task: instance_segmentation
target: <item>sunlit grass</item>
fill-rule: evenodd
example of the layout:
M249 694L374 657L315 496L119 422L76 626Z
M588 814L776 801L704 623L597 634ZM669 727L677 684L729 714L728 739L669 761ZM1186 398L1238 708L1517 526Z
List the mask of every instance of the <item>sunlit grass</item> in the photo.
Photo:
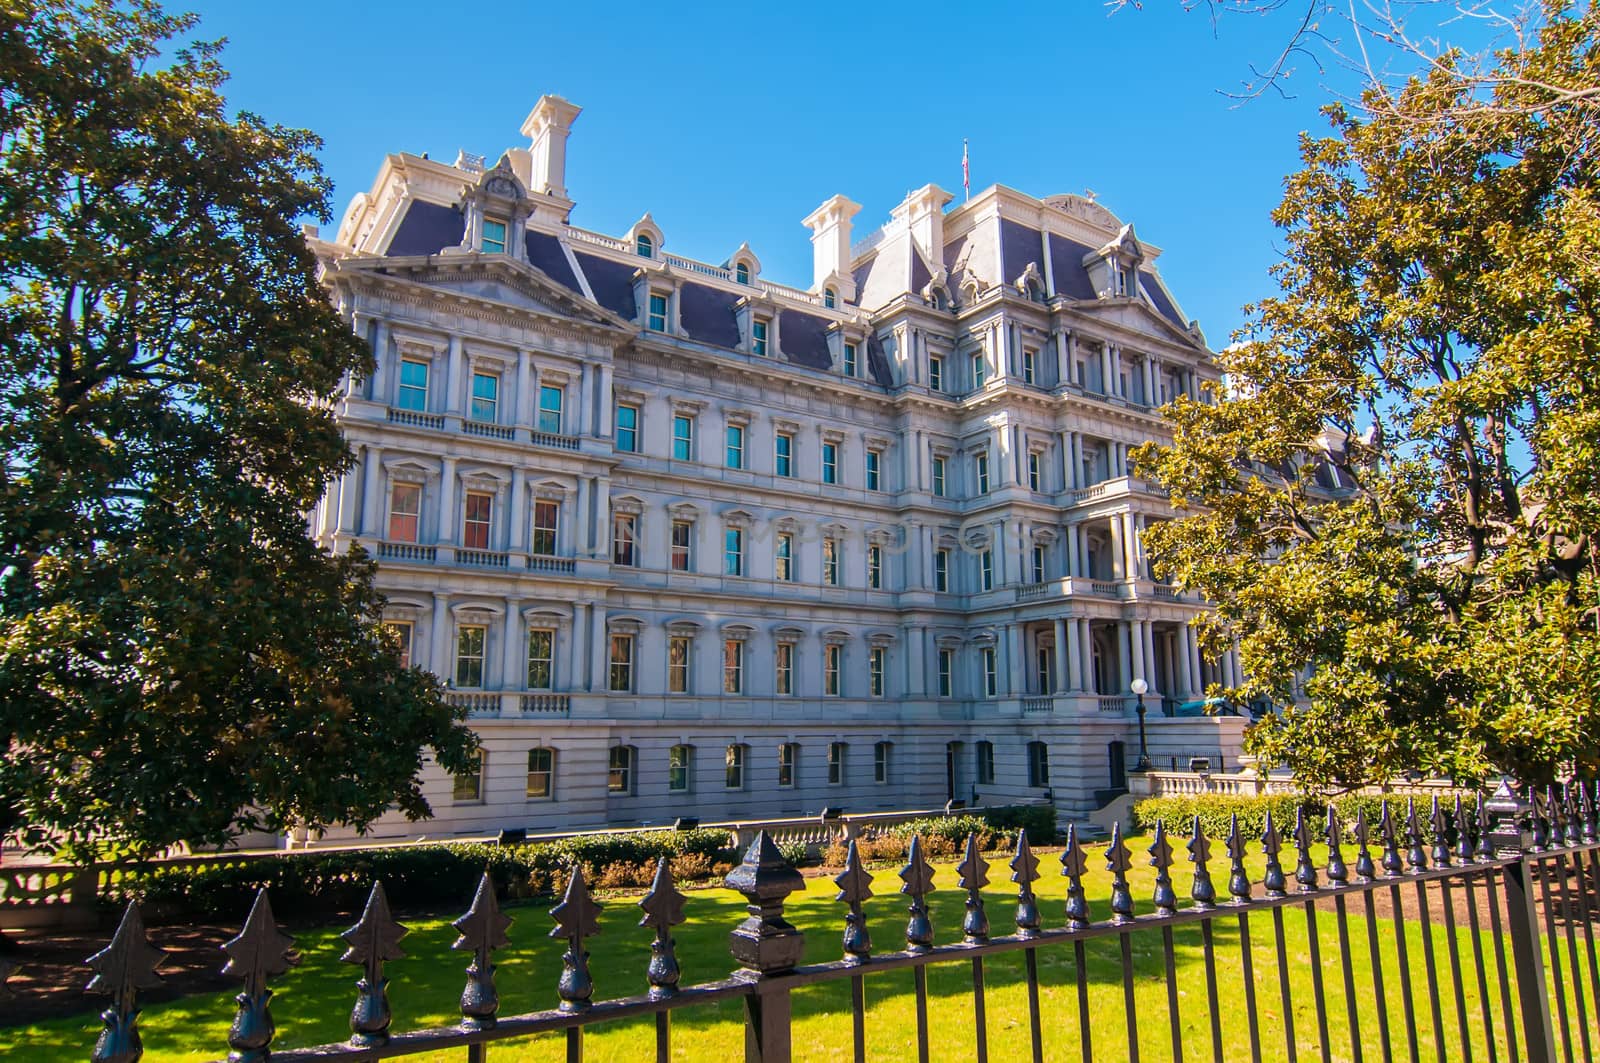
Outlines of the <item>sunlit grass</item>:
M303 963L274 984L279 1049L342 1041L346 1036L357 968L339 963L338 927L299 932ZM454 1024L468 956L448 950L455 936L447 918L415 918L404 944L408 956L388 966L396 1031ZM547 936L551 923L545 904L512 906L511 946L497 956L503 1016L555 1006L562 943ZM235 1005L229 993L209 993L149 1007L140 1024L149 1061L220 1060ZM642 992L652 932L639 927L635 896L605 899L601 935L589 940L597 1000ZM726 934L744 915L743 898L721 888L691 892L686 921L676 932L685 985L724 977L732 967ZM1092 1057L1110 1061L1128 1057L1119 938L1115 934L1086 943ZM799 989L794 996L794 1047L797 1060L851 1059L848 979ZM994 1061L1028 1058L1029 1024L1023 953L1015 952L986 960L988 1044ZM966 961L932 966L928 978L933 1059L966 1060L976 1055L970 966ZM1046 1059L1077 1059L1081 1056L1074 949L1056 944L1037 951ZM1146 928L1131 935L1139 1048L1144 1058L1171 1058L1162 931ZM867 977L869 1058L896 1060L915 1056L915 1011L909 970ZM1173 928L1180 1033L1186 1058L1210 1058L1210 1025L1201 931L1195 925ZM1319 1037L1306 911L1299 904L1281 910L1294 1039L1302 1058L1319 1058ZM1261 911L1250 918L1251 955L1261 1046L1269 1059L1284 1055L1286 1028L1273 914ZM675 1057L723 1061L743 1057L742 1004L732 1001L673 1012ZM1237 916L1227 913L1215 921L1215 962L1225 1057L1249 1057L1249 1030ZM0 1031L0 1056L44 1063L85 1059L100 1027L97 1018L88 1015ZM805 932L807 963L838 958L844 911L828 878L815 878L789 900L787 916ZM1320 971L1332 1059L1353 1059L1336 917L1319 908ZM1379 1059L1378 995L1372 975L1363 900L1350 898L1349 952L1365 1055ZM1402 886L1411 984L1411 1020L1424 1059L1437 1054L1414 885ZM877 871L867 913L875 948L887 952L902 947L907 909L893 868ZM586 1035L587 1060L638 1060L654 1054L654 1025L649 1019L597 1025ZM1405 1057L1407 1021L1391 918L1377 923L1388 1029L1395 1057ZM1445 930L1436 916L1432 931L1445 1056L1463 1057ZM963 899L952 865L940 864L929 905L939 943L958 941ZM1465 921L1456 929L1468 1034L1475 1058L1487 1058L1484 1019ZM1003 858L995 858L985 899L995 936L1009 931L1015 908ZM1062 925L1065 884L1053 856L1044 856L1036 889L1046 927ZM490 1059L563 1059L563 1037L550 1035L493 1045ZM1494 1036L1506 1058L1494 946L1485 913L1483 943ZM1095 920L1108 918L1110 882L1096 846L1085 883ZM1144 865L1148 839L1129 839L1139 865L1130 877L1141 915L1150 909L1154 873ZM1187 863L1175 869L1180 897L1188 892ZM1226 884L1226 862L1212 861L1218 889ZM461 1050L409 1058L465 1059ZM1573 972L1566 970L1565 988L1575 1006ZM1481 885L1474 895L1481 910L1486 904ZM1259 882L1260 857L1250 863Z

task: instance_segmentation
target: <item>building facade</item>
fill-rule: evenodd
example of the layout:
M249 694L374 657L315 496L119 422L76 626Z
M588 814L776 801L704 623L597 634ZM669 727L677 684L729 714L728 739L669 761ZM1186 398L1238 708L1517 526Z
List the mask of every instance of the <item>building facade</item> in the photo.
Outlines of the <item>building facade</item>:
M410 662L436 672L469 709L484 752L477 775L428 778L432 836L809 813L1052 800L1066 816L1083 815L1119 786L1138 751L1133 680L1148 684L1150 754L1159 765L1196 755L1233 762L1242 721L1192 713L1207 682L1235 678L1236 656L1204 661L1187 622L1202 604L1152 578L1139 544L1145 528L1172 515L1164 497L1128 474L1128 450L1167 433L1155 407L1219 379L1200 330L1182 315L1155 268L1158 250L1090 198L1035 198L996 185L958 207L934 184L910 194L881 229L851 244L856 204L836 194L805 219L815 251L813 283L805 290L768 281L748 245L716 265L674 255L649 213L619 237L573 227L565 173L567 142L579 107L544 96L522 126L529 146L448 164L408 154L388 155L370 192L356 196L333 240L311 239L335 304L376 352L376 372L349 384L339 412L357 460L311 517L321 542L340 551L358 542L377 557L387 616ZM373 836L414 835L420 826L385 819Z

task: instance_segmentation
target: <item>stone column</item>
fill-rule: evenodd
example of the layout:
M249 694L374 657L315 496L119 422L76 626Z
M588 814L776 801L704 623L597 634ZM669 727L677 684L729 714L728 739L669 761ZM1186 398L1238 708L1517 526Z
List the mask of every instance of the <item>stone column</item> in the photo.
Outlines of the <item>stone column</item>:
M1148 632L1148 625L1146 621L1136 620L1128 623L1128 642L1131 677L1130 682L1135 679L1143 680L1149 684L1146 654Z
M1054 693L1078 688L1077 670L1069 637L1069 620L1059 617L1054 620L1055 647L1054 652Z
M509 517L510 525L508 541L510 552L525 552L528 547L529 522L527 502L526 473L521 466L513 467Z
M370 539L381 539L384 475L382 463L383 448L368 443L362 449L362 514L359 534Z
M354 466L342 473L338 482L338 505L337 528L338 534L350 536L358 533L359 510L357 489L358 471Z
M1086 691L1094 691L1093 651L1092 622L1087 618L1080 618L1073 621L1079 633L1078 646L1079 653L1081 688Z
M442 471L440 481L437 534L437 542L452 545L456 542L458 521L456 517L456 469L457 459L452 456L442 457Z
M451 335L449 342L446 369L444 413L458 415L462 413L461 395L462 385L461 375L462 371L463 351L461 338L457 335Z
M449 641L452 631L451 617L449 611L449 595L441 593L434 593L428 658L425 664L439 679L448 683L452 678L449 657Z
M1121 579L1126 576L1127 553L1124 541L1124 528L1121 515L1113 514L1108 521L1110 536L1110 544L1112 563L1111 579Z
M521 598L507 597L499 685L500 690L522 690L525 686L525 639L520 615Z
M1117 693L1122 694L1128 690L1134 675L1132 670L1133 656L1132 624L1128 621L1119 621L1116 626L1118 642L1119 670L1119 684Z
M1026 665L1025 638L1025 628L1020 624L1006 624L1006 658L1007 672L1001 688L1006 695L1017 697L1025 695L1028 687Z
M1204 679L1199 650L1197 632L1193 628L1186 625L1184 629L1187 635L1187 652L1192 683L1192 692L1198 696L1204 693Z
M1178 689L1177 696L1185 699L1192 698L1195 688L1190 659L1190 644L1192 637L1192 630L1185 625L1176 631L1173 641L1173 657L1175 665L1175 676Z
M1157 660L1155 652L1153 623L1146 621L1141 623L1143 634L1143 654L1145 662L1146 680L1149 684L1152 692L1158 694L1163 693L1161 677L1157 668Z
M560 551L567 556L579 557L588 556L590 549L590 506L591 484L589 477L579 476L577 486L574 520L570 523L573 529L572 537L566 549Z
M374 370L371 380L370 400L386 405L390 404L390 393L389 377L391 360L388 351L388 323L381 318L375 320L375 329L372 344L374 360Z
M531 424L530 410L532 394L531 352L526 349L519 349L514 381L515 392L513 406L513 424L519 426Z
M597 603L590 605L590 690L595 691L605 691L608 686L608 645L605 606ZM637 636L634 648L633 667L635 671L635 683L637 688L637 671L641 664Z

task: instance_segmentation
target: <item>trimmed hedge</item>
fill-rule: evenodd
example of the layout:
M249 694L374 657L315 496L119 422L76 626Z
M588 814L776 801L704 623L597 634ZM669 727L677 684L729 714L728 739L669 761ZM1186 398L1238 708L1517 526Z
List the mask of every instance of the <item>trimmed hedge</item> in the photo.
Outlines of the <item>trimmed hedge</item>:
M374 881L381 880L393 902L410 907L443 907L468 904L480 876L487 870L502 896L521 897L552 895L562 887L567 869L579 863L592 883L611 865L653 863L657 858L699 854L714 862L729 851L727 831L703 829L687 831L663 830L577 836L559 841L503 846L483 842L298 853L201 864L128 869L101 900L120 905L132 899L163 914L233 920L245 916L259 888L269 888L277 912L299 916L359 910Z
M888 833L909 839L913 834L921 834L925 839L938 838L950 841L959 851L969 833L994 834L1002 836L1014 835L1018 830L1025 829L1031 845L1049 845L1055 841L1057 829L1056 811L1053 805L1017 805L975 809L958 815L929 817L902 822L890 828Z
M1311 833L1316 841L1325 841L1327 800L1299 795L1240 796L1207 794L1151 798L1134 803L1131 826L1141 834L1153 831L1158 821L1164 821L1170 834L1189 834L1198 815L1203 832L1211 838L1224 838L1229 834L1233 815L1237 815L1241 833L1247 840L1260 841L1269 810L1281 836L1288 840L1296 822L1299 810L1304 807ZM1330 801L1337 812L1344 842L1354 842L1353 828L1359 811L1365 810L1375 840L1384 802L1383 797L1350 793ZM1403 836L1408 798L1396 795L1388 799L1398 835ZM1431 802L1417 801L1419 824L1425 836L1431 837ZM1451 824L1449 832L1453 837L1454 802L1451 798L1447 811ZM1463 798L1471 811L1476 814L1476 798Z

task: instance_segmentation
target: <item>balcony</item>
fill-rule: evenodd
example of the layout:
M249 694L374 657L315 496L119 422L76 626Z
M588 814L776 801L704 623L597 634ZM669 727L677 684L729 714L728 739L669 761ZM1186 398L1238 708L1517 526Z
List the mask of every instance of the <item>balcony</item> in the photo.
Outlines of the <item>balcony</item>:
M462 431L467 434L510 441L515 439L515 429L509 426L468 420L462 423Z
M437 550L435 546L411 543L382 541L378 545L378 559L385 560L417 562L431 564L436 561Z
M467 709L469 718L478 719L533 717L548 718L569 716L571 711L571 695L550 692L496 691L448 691L444 699L453 706Z
M1123 476L1110 479L1071 491L1069 495L1069 504L1074 505L1097 501L1127 498L1136 495L1165 501L1168 497L1166 493L1138 477L1130 476Z
M457 549L456 554L456 562L461 565L477 567L505 569L509 567L509 554L505 552L473 549Z
M1024 584L1016 587L1014 591L1016 603L1023 603L1073 597L1091 597L1121 599L1129 596L1127 585L1116 581L1091 580L1079 577L1065 577L1040 583Z
M1098 711L1103 714L1110 714L1123 715L1127 713L1130 699L1123 696L1099 696L1098 700Z
M1037 696L1022 698L1022 711L1024 715L1051 714L1054 710L1054 696Z
M526 433L526 440L536 446L572 451L580 450L580 438L576 436L544 432L510 425L462 419L460 414L428 413L388 407L386 411L386 420L392 424L435 431L449 432L453 423L459 423L461 433L478 437L513 442L519 438L519 432Z

